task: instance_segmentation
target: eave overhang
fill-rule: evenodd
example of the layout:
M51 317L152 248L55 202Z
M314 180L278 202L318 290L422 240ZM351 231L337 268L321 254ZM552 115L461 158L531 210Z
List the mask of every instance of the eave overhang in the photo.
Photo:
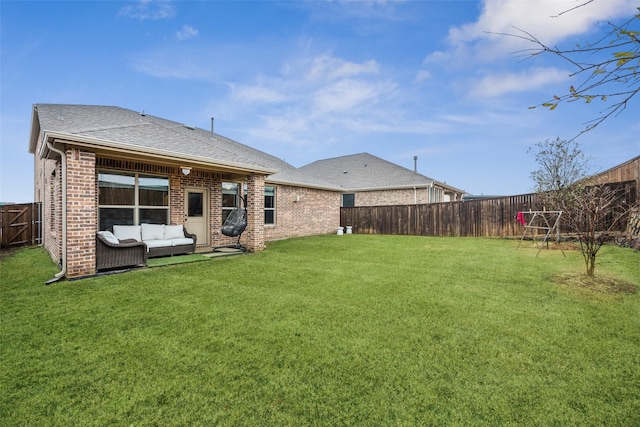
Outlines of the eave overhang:
M344 187L340 189L343 192L359 192L378 191L382 191L416 189L423 189L433 187L439 187L443 189L448 192L454 192L462 194L464 190L457 189L440 182L434 180L430 183L411 184L391 186L366 187L352 188L348 188Z
M305 182L294 181L290 180L267 177L265 182L269 184L280 185L284 185L288 186L305 188L338 192L342 192L344 191L341 187L325 185L320 184L316 184Z
M48 158L53 154L47 146L46 141L58 145L71 145L83 148L105 157L144 161L171 166L183 166L193 168L237 175L270 175L278 172L276 170L258 166L232 162L222 161L200 156L196 156L165 150L160 150L119 142L59 132L45 131L43 135L44 142L41 146L38 155L42 158ZM29 148L31 152L34 148L33 138Z

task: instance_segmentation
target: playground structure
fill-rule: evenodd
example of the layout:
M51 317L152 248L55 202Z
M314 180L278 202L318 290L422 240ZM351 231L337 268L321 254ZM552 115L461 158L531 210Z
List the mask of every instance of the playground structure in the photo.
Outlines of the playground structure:
M530 211L519 212L517 218L524 226L524 230L517 248L518 249L523 241L529 236L538 249L537 256L544 247L549 248L549 241L550 237L557 233L559 238L559 224L563 211ZM560 249L565 256L564 251ZM527 220L527 215L530 218Z

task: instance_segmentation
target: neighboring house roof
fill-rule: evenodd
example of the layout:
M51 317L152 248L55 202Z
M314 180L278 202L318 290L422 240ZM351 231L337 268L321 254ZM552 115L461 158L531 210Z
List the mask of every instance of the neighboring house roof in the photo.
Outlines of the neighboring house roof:
M105 106L56 104L35 104L33 114L32 131L29 151L34 153L40 131L60 140L80 141L97 149L110 150L160 156L182 162L228 170L237 170L267 174L267 182L303 186L340 191L336 186L323 180L300 171L293 166L273 156L215 133L176 122L118 107Z
M300 170L315 176L320 177L340 187L345 191L364 191L409 188L422 188L434 185L442 186L446 190L462 194L463 190L458 189L403 167L367 153L360 153L352 155L320 160L299 168Z

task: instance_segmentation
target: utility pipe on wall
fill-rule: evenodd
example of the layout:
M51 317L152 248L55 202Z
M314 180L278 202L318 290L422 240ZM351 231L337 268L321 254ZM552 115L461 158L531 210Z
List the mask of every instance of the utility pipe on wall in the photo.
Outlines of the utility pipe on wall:
M47 285L57 282L65 276L67 271L67 169L66 154L61 150L54 147L45 135L46 144L49 149L61 156L62 171L61 175L62 185L62 254L61 271L56 274L53 279L46 282Z

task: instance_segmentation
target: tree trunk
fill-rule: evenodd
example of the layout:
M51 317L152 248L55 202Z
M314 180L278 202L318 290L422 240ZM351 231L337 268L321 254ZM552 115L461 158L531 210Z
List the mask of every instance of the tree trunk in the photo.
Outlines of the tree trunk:
M594 277L595 273L596 255L596 253L589 253L587 257L585 258L586 260L586 268L587 276L590 277Z

